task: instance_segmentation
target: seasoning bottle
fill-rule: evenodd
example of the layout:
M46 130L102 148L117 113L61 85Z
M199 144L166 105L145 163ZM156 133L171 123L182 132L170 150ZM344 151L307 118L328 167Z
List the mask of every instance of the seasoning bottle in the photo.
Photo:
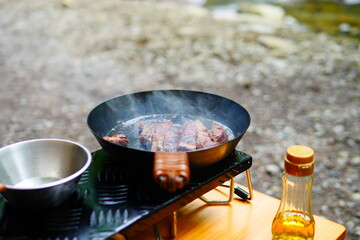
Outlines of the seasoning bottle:
M284 171L282 177L283 185L281 202L272 224L272 231L273 239L278 240L310 240L314 239L315 227L315 223L312 211L312 199L311 195L312 191L314 164L314 152L310 147L299 145L295 145L288 148L285 156L284 167Z

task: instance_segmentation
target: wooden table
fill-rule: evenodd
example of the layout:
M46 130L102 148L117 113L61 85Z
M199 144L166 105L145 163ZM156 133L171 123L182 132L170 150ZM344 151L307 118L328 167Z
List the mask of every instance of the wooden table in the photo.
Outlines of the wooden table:
M244 202L236 198L229 205L209 205L199 199L195 200L181 209L177 213L177 233L176 240L220 239L223 240L272 240L271 229L272 221L277 211L279 204L279 200L254 190L252 202ZM345 239L346 229L344 226L317 216L315 216L316 229L315 230L315 240L320 240ZM206 198L217 199L226 198L229 190L223 187L219 187L206 194ZM172 239L169 229L169 221L165 219L158 224L162 239ZM137 238L142 240L149 239L155 239L154 233L149 230ZM246 189L243 185L239 187Z

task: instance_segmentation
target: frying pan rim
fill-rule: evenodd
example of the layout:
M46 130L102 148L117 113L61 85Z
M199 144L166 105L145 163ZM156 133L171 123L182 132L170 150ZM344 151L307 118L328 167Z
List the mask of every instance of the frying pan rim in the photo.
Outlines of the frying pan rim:
M95 106L89 113L87 119L87 123L90 130L96 137L101 139L110 144L117 147L122 147L131 150L154 154L156 152L144 149L125 146L111 142L106 140L92 129L89 119L92 114L96 109L102 105L106 104L119 98L134 95L140 95L153 93L160 92L187 92L192 94L207 95L213 96L222 99L226 100L235 104L242 109L247 116L248 122L247 126L238 134L233 138L215 146L203 148L195 150L187 151L180 151L183 152L190 153L206 151L207 150L216 148L226 144L244 135L249 127L251 122L251 118L249 113L246 108L245 108L240 104L231 99L217 94L206 92L194 90L169 89L160 89L156 90L141 91L117 96L104 101Z

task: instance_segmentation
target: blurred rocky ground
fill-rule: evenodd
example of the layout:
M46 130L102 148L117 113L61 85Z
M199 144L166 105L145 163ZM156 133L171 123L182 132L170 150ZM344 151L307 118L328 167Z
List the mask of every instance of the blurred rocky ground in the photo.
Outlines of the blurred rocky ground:
M293 18L286 16L281 8L262 4L251 5L252 12L231 15L211 12L204 8L165 1L126 1L54 0L12 1L0 0L0 147L19 141L45 137L64 138L79 142L94 151L100 147L87 127L86 118L90 110L102 101L124 94L151 89L182 89L206 91L231 98L248 109L252 118L251 126L239 145L239 149L253 156L252 178L255 189L280 199L283 156L287 147L296 144L305 144L316 150L315 178L313 190L313 205L314 213L346 226L348 231L347 239L358 239L360 235L360 188L359 184L360 154L360 42L355 39L342 38L308 31ZM243 176L239 176L236 181L245 184Z

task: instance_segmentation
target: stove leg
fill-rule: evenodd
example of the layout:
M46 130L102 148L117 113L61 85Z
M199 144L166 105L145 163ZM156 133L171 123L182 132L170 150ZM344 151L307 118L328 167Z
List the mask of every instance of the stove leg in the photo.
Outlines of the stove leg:
M250 169L247 169L246 172L246 176L248 188L249 193L248 200L251 200L253 197L253 191L251 179L250 173Z
M234 178L233 176L232 178L230 178L229 195L228 199L224 200L210 200L203 196L200 197L201 200L208 204L221 205L223 205L230 204L230 203L233 199L234 191L234 187L235 183Z
M177 236L177 213L178 212L174 211L171 218L171 237L174 238Z
M225 200L210 200L203 196L200 197L201 200L208 204L221 205L230 204L234 197L235 187L235 182L234 177L230 178L229 194L229 198ZM176 238L177 234L177 213L175 210L170 217L170 230L171 238ZM253 191L251 179L250 170L248 170L250 169L246 170L246 178L249 192L247 196L247 200L251 200L253 197ZM155 226L154 231L157 235L157 239L161 239L161 235L160 235L158 230Z
M153 230L155 237L156 240L162 240L163 239L160 232L157 224L154 224L153 226Z
M244 201L250 201L253 197L253 191L251 179L250 172L249 168L247 171L246 169L246 177L248 188L248 192L244 190L239 186L236 186L234 191L236 195L242 199ZM228 185L223 184L222 186L227 187L231 187Z
M246 172L246 181L247 179L248 192L245 191L239 187L234 187L235 180L232 177L230 180L230 186L226 185L220 185L224 187L229 187L229 198L226 200L210 200L203 196L200 197L201 200L208 204L212 204L216 205L223 204L228 204L232 201L234 192L245 201L248 201L253 199L253 191L252 184L251 180L250 169L248 169L244 172Z
M166 218L169 222L170 238L175 239L177 235L177 213L175 210L170 216ZM161 235L160 231L158 227L158 224L154 224L153 226L153 230L155 237L156 240L161 240L163 239Z

